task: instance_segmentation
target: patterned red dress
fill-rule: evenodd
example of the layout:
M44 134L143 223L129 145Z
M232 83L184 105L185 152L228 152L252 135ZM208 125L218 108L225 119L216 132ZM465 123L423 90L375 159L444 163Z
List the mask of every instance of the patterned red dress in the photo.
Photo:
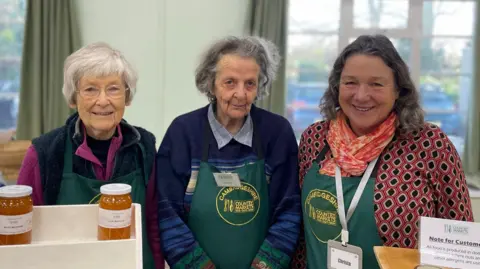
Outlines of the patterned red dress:
M408 248L417 248L418 224L420 216L424 216L467 221L473 221L473 218L469 193L462 167L460 157L449 139L436 125L426 124L422 130L408 135L395 136L391 143L386 147L380 158L376 180L374 196L374 211L379 234L385 246ZM303 179L318 154L326 144L326 138L330 122L318 122L313 124L302 134L299 151L299 173L300 185L304 184ZM291 264L291 268L306 268L306 255L305 242L302 231L298 248ZM320 163L320 168L326 160L332 157L331 153L327 153L327 157Z

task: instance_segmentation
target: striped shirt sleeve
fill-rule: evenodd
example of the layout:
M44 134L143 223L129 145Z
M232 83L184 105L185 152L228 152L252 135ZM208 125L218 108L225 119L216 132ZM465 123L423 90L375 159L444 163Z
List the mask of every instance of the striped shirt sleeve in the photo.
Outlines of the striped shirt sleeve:
M196 241L192 232L186 224L186 214L184 206L184 197L190 174L190 154L185 142L173 144L173 137L177 136L177 142L179 133L171 127L167 132L164 138L157 154L157 171L158 213L160 236L164 255L171 268L192 268L209 269L215 267L210 259Z

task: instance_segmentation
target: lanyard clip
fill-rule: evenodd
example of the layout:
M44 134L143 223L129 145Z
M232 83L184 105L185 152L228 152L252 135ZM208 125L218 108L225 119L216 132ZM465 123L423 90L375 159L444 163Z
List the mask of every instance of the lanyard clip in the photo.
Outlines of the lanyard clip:
M342 245L345 247L346 247L348 242L349 242L349 232L346 230L342 229L341 236Z

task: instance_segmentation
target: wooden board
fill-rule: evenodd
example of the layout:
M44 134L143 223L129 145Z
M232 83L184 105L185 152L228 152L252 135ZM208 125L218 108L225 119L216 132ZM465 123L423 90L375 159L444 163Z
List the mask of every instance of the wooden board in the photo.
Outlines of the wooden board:
M420 259L420 255L418 250L416 249L397 248L391 247L374 247L374 252L381 269L415 269L415 267L419 265Z
M420 258L418 250L414 249L410 249L387 247L374 247L374 252L376 256L379 263L381 269L414 269L419 263Z
M20 168L21 165L27 151L32 142L28 140L16 140L14 141L10 141L6 143L0 143L0 169L7 168Z

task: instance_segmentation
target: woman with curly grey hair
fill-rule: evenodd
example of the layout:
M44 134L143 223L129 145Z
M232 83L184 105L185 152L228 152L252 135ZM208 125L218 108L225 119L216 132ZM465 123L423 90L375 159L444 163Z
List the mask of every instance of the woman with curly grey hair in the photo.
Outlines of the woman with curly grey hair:
M261 38L249 37L228 37L216 42L208 49L196 71L196 84L199 91L205 94L210 102L207 106L180 116L171 123L157 153L157 185L159 196L159 224L164 254L168 263L175 268L287 268L295 247L300 227L300 199L298 183L298 147L292 128L286 119L255 106L254 101L265 96L275 76L279 61L278 49L270 42Z
M304 224L304 232L292 268L327 268L328 263L333 269L350 262L352 268L359 268L359 262L363 262L363 268L379 268L373 252L373 246L385 246L409 248L417 248L418 222L422 216L468 221L473 220L469 194L459 155L446 135L436 125L425 123L419 100L419 95L410 77L408 68L388 38L382 35L359 37L344 49L335 62L329 78L329 86L321 102L320 108L326 120L312 124L302 135L299 151L300 181L302 188L302 200ZM335 258L330 249L346 251L358 255L345 255Z
M63 94L69 106L77 111L68 118L65 125L34 139L25 156L19 175L18 184L31 186L33 190L32 198L35 205L43 205L88 204L97 203L99 199L101 186L111 183L124 183L132 186L131 194L133 202L142 204L143 252L143 269L164 268L164 262L158 241L157 202L155 180L155 136L142 128L130 125L123 118L125 109L132 101L136 92L137 74L122 53L101 42L87 45L73 53L65 60Z

